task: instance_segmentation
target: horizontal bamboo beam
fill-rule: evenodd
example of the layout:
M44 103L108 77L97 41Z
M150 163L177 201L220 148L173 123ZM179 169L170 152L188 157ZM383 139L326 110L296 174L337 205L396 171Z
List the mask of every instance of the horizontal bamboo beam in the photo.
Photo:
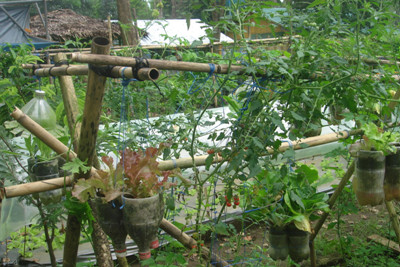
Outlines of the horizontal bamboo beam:
M137 72L137 77L135 77L134 68L131 67L115 66L108 71L106 71L101 75L104 76L114 78L137 78L140 80L152 80L154 81L158 79L160 75L160 73L157 69L153 68L140 68ZM88 65L72 65L68 66L60 66L58 67L54 66L43 68L37 69L33 72L37 76L44 77L49 76L84 75L88 75L89 67Z
M103 55L87 54L77 53L73 53L70 59L74 62L85 63L97 65L129 66L135 67L138 63L137 58ZM205 63L201 63L178 61L159 60L153 59L141 59L143 63L148 64L148 67L163 70L191 71L196 72L205 72L210 73L212 64ZM237 71L239 72L244 70L244 66L230 65L226 65L214 64L215 68L214 73L222 74L226 74L229 72Z
M28 116L22 112L19 108L15 107L15 110L10 114L19 124L25 128L31 133L38 138L55 152L62 157L68 161L74 160L77 156L75 152L71 150L60 141L43 128L42 126L37 123ZM91 176L97 176L97 170L92 167L91 172Z
M320 145L336 141L340 139L344 139L352 135L362 134L362 130L354 130L349 132L345 131L337 132L315 137L312 137L295 141L292 144L284 143L280 146L279 151L282 152L292 147L296 150L304 148L300 145L305 143L309 147ZM52 184L33 182L36 183L34 187L28 186L30 183L11 186L11 191L9 187L3 188L3 192L0 192L0 196L10 198L29 194L26 188L34 188L34 193L52 190L56 188L60 188L64 186L64 177L54 178L51 183ZM160 161L158 167L163 171L178 168L188 168L193 167L193 161L191 157L187 157L173 160ZM206 160L209 155L194 156L194 161L197 167L205 165ZM221 162L224 159L216 154L213 163ZM54 144L50 144L49 147L56 151L63 151L59 148L55 148ZM65 186L70 186L72 182L71 178L70 179L65 180ZM91 175L97 175L96 169L92 168ZM272 148L267 149L267 153L274 153ZM77 156L74 153L72 158ZM54 187L55 185L59 185L59 187ZM57 145L56 147L65 146ZM59 144L60 141L56 140Z
M21 65L23 69L33 69L33 70L42 68L46 68L55 67L55 65L53 64L23 64Z
M28 183L15 185L10 186L3 188L3 193L5 198L9 198L27 195L31 194L44 192L56 189L62 188L65 186L71 186L73 179L71 176L66 176L65 178L63 177L56 178Z

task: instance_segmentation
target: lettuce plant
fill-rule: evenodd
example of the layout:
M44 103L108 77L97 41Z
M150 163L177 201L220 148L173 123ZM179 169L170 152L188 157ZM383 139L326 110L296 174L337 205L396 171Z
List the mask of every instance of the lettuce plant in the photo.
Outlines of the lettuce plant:
M101 196L106 203L117 198L123 194L128 194L135 198L143 198L150 197L175 184L168 182L168 178L172 171L159 171L157 158L165 147L162 143L159 148L150 147L145 150L133 151L127 147L123 152L120 152L121 156L120 160L114 168L114 162L112 158L108 156L103 156L102 160L109 168L108 172L101 170L97 171L98 175L89 179L79 179L75 186L71 194L83 202L87 201L89 197Z

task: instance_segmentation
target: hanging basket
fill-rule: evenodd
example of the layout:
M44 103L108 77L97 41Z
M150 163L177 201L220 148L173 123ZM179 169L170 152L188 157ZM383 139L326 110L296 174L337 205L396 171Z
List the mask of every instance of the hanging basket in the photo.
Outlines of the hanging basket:
M353 180L353 188L356 195L358 201L360 205L369 205L373 206L378 205L383 203L384 199L384 192L383 188L385 173L385 157L381 151L374 151L360 150L357 154L356 167L356 171L355 176Z
M132 198L132 196L128 194L124 194L122 197L122 201L124 205L123 211L124 223L128 233L135 242L139 249L139 258L142 260L150 258L151 256L150 248L154 248L158 247L158 242L157 235L158 229L163 217L164 211L164 203L162 193L148 198Z
M269 231L269 236L268 234L269 242L269 246L268 253L273 260L285 260L287 257L289 252L288 248L288 244L287 235L285 231L285 229L277 227L272 226Z
M296 262L300 262L309 258L310 253L309 242L309 232L303 231L296 228L295 225L290 225L287 230L288 242L289 255L292 260Z
M123 222L123 213L121 208L120 210L120 203L116 200L112 202L104 203L100 197L94 199L94 205L97 211L99 224L105 233L111 238L115 253L117 257L126 257L126 250L127 252L126 243L127 232Z
M400 200L400 143L395 143L394 146L396 151L392 154L386 156L385 163L385 169L384 188L385 200L387 201L396 200Z
M41 181L53 178L59 177L59 167L57 158L47 161L40 161L35 158L28 158L28 171L33 181ZM48 204L60 202L62 195L62 189L57 189L32 195L35 198L40 198L41 202L46 205Z

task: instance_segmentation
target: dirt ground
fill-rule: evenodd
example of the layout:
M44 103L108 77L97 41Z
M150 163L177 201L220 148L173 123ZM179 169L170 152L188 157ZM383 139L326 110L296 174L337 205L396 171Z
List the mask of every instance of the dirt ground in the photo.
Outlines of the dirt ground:
M375 242L371 241L368 237L374 234L397 241L391 226L389 215L384 204L374 207L366 206L360 207L354 199L339 199L338 204L326 221L315 240L317 266L400 266L400 261L398 253L385 246L379 245ZM268 254L268 230L266 225L247 225L243 227L240 222L235 222L235 228L239 230L242 229L239 234L228 236L220 236L216 238L209 237L204 244L218 256L233 266L311 266L310 260L306 260L298 264L298 265L288 260L282 261L273 261ZM195 251L183 253L187 261L187 266L206 266L207 262L199 259L198 255ZM368 265L369 257L382 257L382 259L378 259L377 263ZM365 257L365 265L360 265L353 257ZM390 264L379 263L384 259L390 258ZM136 262L130 266L142 266ZM381 254L374 253L378 250ZM163 266L160 261L158 266ZM337 223L339 218L339 228ZM375 251L370 251L372 247Z

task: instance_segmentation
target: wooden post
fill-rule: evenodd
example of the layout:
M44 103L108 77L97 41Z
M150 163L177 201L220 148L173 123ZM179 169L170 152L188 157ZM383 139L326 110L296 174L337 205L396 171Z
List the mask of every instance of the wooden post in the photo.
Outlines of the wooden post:
M86 98L79 144L77 156L81 161L86 161L88 166L92 166L93 160L95 153L95 144L96 144L98 128L99 124L106 77L98 75L93 71L89 69L88 78L88 82ZM68 215L65 245L64 244L63 267L72 267L76 266L76 261L79 243L81 227L80 222L75 215ZM105 38L97 37L93 39L91 52L94 54L108 54L110 51L110 42ZM90 172L77 174L77 177L89 178ZM103 263L112 266L112 259L110 258L108 263Z

